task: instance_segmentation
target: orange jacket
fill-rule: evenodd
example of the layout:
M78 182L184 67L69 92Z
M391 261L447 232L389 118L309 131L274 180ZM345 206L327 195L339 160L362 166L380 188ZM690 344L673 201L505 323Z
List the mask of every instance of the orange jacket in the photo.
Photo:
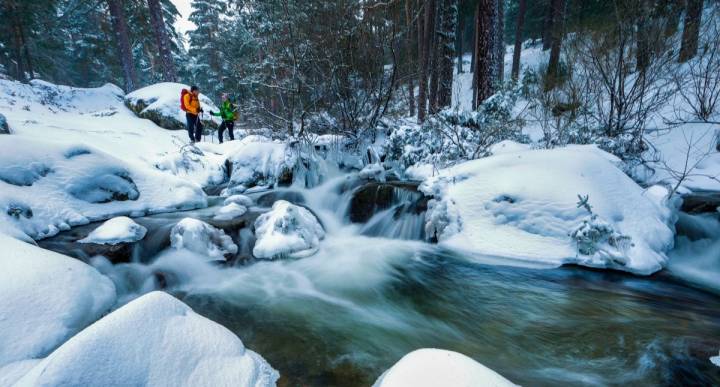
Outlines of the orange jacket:
M195 96L192 92L191 92L184 94L184 104L187 109L188 109L189 113L196 115L199 113L200 107L199 98Z

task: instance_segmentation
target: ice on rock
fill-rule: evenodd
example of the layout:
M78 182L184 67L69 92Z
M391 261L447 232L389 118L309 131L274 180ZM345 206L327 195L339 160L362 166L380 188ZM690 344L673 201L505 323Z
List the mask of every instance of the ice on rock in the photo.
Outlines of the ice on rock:
M385 174L385 170L382 164L379 163L369 164L362 169L357 175L362 179L374 180L380 182L385 182L386 179Z
M294 258L312 255L317 251L320 241L325 235L325 231L315 216L306 208L292 204L284 200L277 200L270 211L259 216L255 223L255 233L257 240L252 252L256 258L269 259L280 257L290 257Z
M406 355L379 377L373 387L432 387L441 386L464 387L491 386L500 387L517 386L497 373L463 354L446 350L425 348L414 351Z
M293 179L293 173L297 160L295 153L285 143L273 141L262 136L247 136L233 145L235 149L230 152L227 160L232 164L229 185L225 192L227 196L244 192L252 187L270 187L280 184L291 184Z
M0 244L3 248L3 254L0 254L0 290L0 367L13 362L46 356L65 341L104 314L113 306L116 300L116 291L112 282L93 268L78 260L67 257L0 234Z
M223 259L227 256L231 256L237 253L238 247L234 244L232 239L222 230L216 228L202 221L191 218L184 218L172 228L170 238L172 247L176 249L185 249L204 256L214 259Z
M224 201L224 205L228 205L232 203L233 203L247 207L249 207L253 205L253 199L245 195L239 194L238 195L234 195L227 197Z
M245 348L241 340L224 327L197 314L185 304L164 292L151 292L131 302L98 321L72 338L29 371L18 383L19 386L59 385L86 386L220 386L265 387L274 386L279 374L258 354Z
M247 212L247 207L233 202L231 202L218 209L213 219L220 221L226 221L230 220L235 219L243 215Z
M81 243L90 243L112 245L123 243L132 243L143 239L147 232L146 228L138 224L128 217L121 216L110 219L94 230L85 238L79 241Z
M646 275L659 270L667 264L666 252L673 246L673 224L675 220L657 189L644 190L614 165L620 161L593 146L570 146L565 148L511 152L467 162L442 170L436 176L427 178L419 189L431 198L426 215L426 229L428 237L436 237L440 244L473 254L477 257L499 257L511 263L554 266L569 263L601 268L611 268ZM626 235L633 243L619 255L596 254L588 255L579 254L575 242L569 235L588 214L585 210L577 207L577 195L588 195L595 214L619 235Z

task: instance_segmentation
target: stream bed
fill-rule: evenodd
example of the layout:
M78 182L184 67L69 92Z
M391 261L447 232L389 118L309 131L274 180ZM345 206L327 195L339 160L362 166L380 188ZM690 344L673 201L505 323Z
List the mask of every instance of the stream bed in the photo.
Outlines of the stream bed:
M663 271L648 277L571 266L547 269L488 265L425 242L363 235L361 226L343 223L345 195L329 199L325 191L303 192L308 207L318 215L328 233L317 255L297 260L261 261L222 266L167 250L166 236L174 223L187 216L208 220L221 200L211 199L211 208L180 213L160 214L136 220L150 229L144 245L133 251L131 262L98 269L110 275L127 301L158 286L157 281L148 281L152 273L163 272L163 288L203 315L235 332L247 346L263 356L281 373L280 386L370 386L380 374L407 353L418 348L433 347L462 352L518 384L529 386L586 385L720 385L720 369L708 360L720 351L720 295L684 284ZM40 246L91 261L79 252L74 242L98 225L82 226L40 242Z

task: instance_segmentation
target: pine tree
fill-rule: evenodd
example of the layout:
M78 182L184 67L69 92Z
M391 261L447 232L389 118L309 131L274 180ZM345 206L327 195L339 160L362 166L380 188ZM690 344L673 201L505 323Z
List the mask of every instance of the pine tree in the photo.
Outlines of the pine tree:
M164 13L159 0L147 0L150 15L150 19L154 34L163 71L163 77L166 82L175 82L177 78L174 62L171 51L170 41L166 30L166 26L164 22Z
M685 12L684 27L682 36L682 40L679 57L680 63L685 62L692 58L696 55L698 47L698 40L702 14L703 4L703 0L687 0Z
M429 86L428 81L431 69L432 43L435 18L436 0L423 0L423 15L422 22L418 22L421 30L420 37L419 77L418 106L418 121L423 123L428 112L428 104Z
M512 68L511 76L514 82L519 79L520 62L520 56L522 48L522 40L523 36L522 31L524 24L525 15L527 8L526 0L519 0L518 11L516 20L515 33L514 46Z
M494 34L496 30L496 25L498 13L498 0L479 0L476 13L475 63L474 86L474 107L476 108L489 97L494 94L496 61L496 40Z
M119 57L123 72L125 91L129 92L134 90L138 84L138 81L134 65L131 48L129 40L128 29L122 5L119 0L107 0L108 8L110 13Z
M227 6L226 1L197 0L192 3L192 12L188 19L198 27L194 30L189 32L189 52L193 76L196 83L203 86L207 93L216 96L224 89L222 75L221 55L219 23L222 15L226 12Z
M451 106L453 79L453 62L455 55L455 49L454 44L455 40L457 15L458 7L457 0L442 0L440 9L441 15L440 27L438 30L438 46L440 49L440 55L439 72L440 76L438 96L438 105L439 109L445 108Z
M505 5L505 0L497 0L497 13L495 23L495 37L496 41L495 56L496 54L495 63L495 75L497 82L501 84L504 79L504 69L505 47L504 32L505 26L504 22L505 12L504 13Z

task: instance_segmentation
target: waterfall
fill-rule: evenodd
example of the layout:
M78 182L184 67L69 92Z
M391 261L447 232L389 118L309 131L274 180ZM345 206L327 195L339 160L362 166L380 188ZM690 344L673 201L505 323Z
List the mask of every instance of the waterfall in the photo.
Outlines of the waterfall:
M711 213L692 215L681 212L677 224L677 235L674 249L669 252L669 270L672 275L689 282L709 289L715 292L720 292L720 215Z

